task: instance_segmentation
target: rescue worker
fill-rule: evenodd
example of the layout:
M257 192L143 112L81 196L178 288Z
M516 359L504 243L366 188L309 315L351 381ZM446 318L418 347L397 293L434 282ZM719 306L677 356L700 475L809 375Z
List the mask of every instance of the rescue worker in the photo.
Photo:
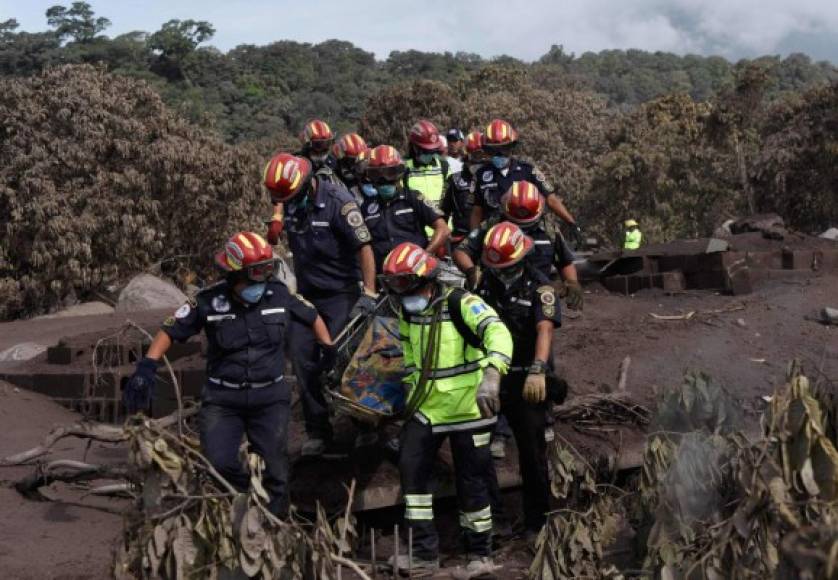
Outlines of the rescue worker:
M446 135L448 147L447 148L448 159L456 159L465 162L465 147L466 149L465 137L462 131L457 128L451 128L447 131Z
M512 355L512 344L508 330L489 306L475 295L443 285L436 280L440 262L418 246L406 241L398 246L385 258L382 280L389 292L399 299L399 328L409 389L405 424L401 436L399 465L402 489L406 504L405 519L413 534L413 569L436 570L439 566L438 536L434 525L432 488L430 481L437 453L445 438L449 438L454 464L461 526L469 554L468 577L492 571L491 548L492 519L488 486L493 468L488 446L499 402L499 384ZM403 554L390 560L400 569L408 568L408 556Z
M325 371L334 361L334 348L326 325L313 307L272 277L276 265L270 245L260 236L249 231L233 235L215 258L215 263L225 274L225 279L199 292L165 321L125 387L123 399L129 413L147 409L152 402L156 373L161 360L174 341L182 342L204 330L208 343L206 372L207 382L203 390L199 417L201 450L220 474L239 490L246 491L251 478L240 462L239 452L242 436L246 434L251 450L265 460L264 485L270 496L269 509L281 518L288 512L288 476L287 437L291 406L290 387L283 377L285 371L284 348L292 322L306 328L324 349L324 356L318 363Z
M474 229L469 235L455 250L453 256L455 263L465 273L470 288L477 288L480 277L479 263L484 247L484 241L490 228L504 220L517 224L533 241L533 250L528 254L527 261L551 281L558 272L563 282L563 291L568 307L573 310L583 310L584 295L578 279L578 273L574 264L575 257L559 233L552 239L544 224L545 199L539 192L534 184L526 181L515 181L501 199L501 215L482 222L480 227Z
M474 204L475 171L485 162L486 158L482 150L482 133L476 131L469 134L465 143L465 155L462 171L452 174L447 182L445 192L440 204L440 208L446 220L450 219L452 226L451 244L455 247L467 236L471 229L470 225L471 211Z
M623 245L623 249L628 250L635 250L639 249L642 241L642 233L639 229L639 226L636 220L632 219L627 219L624 224L625 228L625 236Z
M481 260L486 272L477 293L494 308L511 333L515 347L508 374L503 378L501 386L501 411L507 419L516 440L522 484L522 496L526 531L530 538L538 534L546 519L545 515L549 508L549 483L547 475L546 442L547 401L561 402L566 394L552 375L552 351L554 330L561 325L560 307L553 287L546 276L531 265L525 258L534 248L533 240L524 234L518 226L509 222L503 222L492 227L486 235Z
M435 207L439 206L445 187L446 180L451 173L448 162L439 158L443 143L437 127L431 122L427 120L419 120L411 129L409 134L408 155L406 162L406 172L404 178L404 188L420 192L428 202Z
M306 124L300 135L301 149L295 153L296 156L306 158L311 164L313 172L318 175L321 180L328 181L335 184L342 184L336 172L337 162L331 151L334 143L334 135L328 124L321 120L315 119ZM268 228L266 237L271 245L277 245L284 227L284 209L281 203L273 203L273 214L266 224Z
M376 306L375 277L375 264L370 235L357 204L349 192L313 173L309 160L281 152L270 160L265 169L264 184L271 194L273 202L285 204L285 231L293 257L294 269L299 293L311 301L325 322L331 335L337 336L347 322L356 316L373 312ZM304 456L321 455L331 447L332 432L328 411L321 387L317 362L320 357L320 349L311 332L304 326L295 324L291 342L291 356L300 390L308 439L301 450Z
M356 133L349 133L338 139L333 148L333 155L336 160L336 172L338 176L347 189L353 192L358 188L360 180L359 165L359 161L368 148L366 143L362 137Z
M548 206L559 218L570 226L577 242L581 243L582 236L581 231L574 218L564 205L560 197L541 171L530 164L512 157L518 146L518 134L508 122L496 118L486 128L484 134L483 149L491 159L477 171L476 202L473 208L470 224L472 230L484 220L500 212L500 198L515 181L528 181L534 184L545 198Z
M336 179L337 161L330 151L335 140L334 134L327 123L317 118L308 122L300 135L301 148L295 155L307 158L311 162L313 171L329 177L330 182Z
M402 181L405 165L397 150L389 145L380 145L371 151L364 169L364 175L371 188L366 189L361 211L372 238L372 245L375 257L377 271L381 270L385 257L398 244L406 241L413 242L433 254L447 242L450 231L441 213L426 202L420 193L403 187ZM429 242L425 228L432 228L433 234Z
M463 162L460 159L449 157L448 152L449 149L447 136L439 135L440 143L440 147L438 156L440 160L448 165L448 171L447 175L462 171Z

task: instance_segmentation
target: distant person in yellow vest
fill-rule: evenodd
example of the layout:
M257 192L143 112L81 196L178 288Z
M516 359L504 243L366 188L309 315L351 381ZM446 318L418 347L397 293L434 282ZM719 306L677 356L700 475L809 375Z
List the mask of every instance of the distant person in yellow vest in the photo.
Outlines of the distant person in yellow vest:
M624 224L626 229L623 249L628 250L635 250L639 249L642 241L642 235L637 222L633 219L627 219Z

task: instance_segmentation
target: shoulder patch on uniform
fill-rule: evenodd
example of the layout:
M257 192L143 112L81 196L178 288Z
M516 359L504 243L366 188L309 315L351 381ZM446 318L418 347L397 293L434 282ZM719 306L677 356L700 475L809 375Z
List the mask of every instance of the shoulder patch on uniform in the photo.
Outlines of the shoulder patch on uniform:
M379 203L374 201L370 203L367 207L367 214L370 215L376 214L379 210L380 208Z
M356 236L360 242L365 243L369 242L371 239L371 235L369 231L366 227L359 227L354 230Z
M174 316L169 316L163 321L162 325L165 327L172 327L176 324L176 320Z
M345 216L354 210L357 210L358 208L357 204L353 201L351 201L346 203L342 206L340 211L341 215Z
M174 318L178 319L182 319L187 317L191 313L192 307L189 303L181 305L174 314Z
M549 305L555 304L556 299L555 296L555 290L552 286L548 285L544 285L539 287L536 291L542 304Z
M356 209L350 210L346 216L347 222L351 227L356 228L360 227L364 222L363 217L357 207Z
M482 180L485 182L490 182L493 178L493 171L489 170L483 172L482 176Z
M211 306L216 312L223 313L229 312L231 308L231 304L224 294L216 296L212 299Z
M552 184L549 182L544 174L540 169L533 167L532 174L535 179L542 184L544 188L548 190L552 190L553 188Z

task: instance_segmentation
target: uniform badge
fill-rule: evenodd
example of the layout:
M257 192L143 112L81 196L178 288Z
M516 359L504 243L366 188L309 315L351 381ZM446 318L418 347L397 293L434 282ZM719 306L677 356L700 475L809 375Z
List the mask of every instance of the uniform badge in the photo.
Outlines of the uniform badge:
M175 312L174 317L177 319L182 319L187 317L190 313L192 309L191 304L187 303L183 305Z
M173 316L169 316L164 320L162 325L165 327L172 327L176 324L176 320Z
M367 210L367 214L370 215L375 214L379 211L380 207L378 203L379 202L373 202L368 205Z
M493 177L493 172L490 170L488 170L483 172L482 178L484 182L488 182L492 181Z
M216 312L223 313L229 312L231 308L231 305L226 296L222 295L218 295L212 299L212 307Z
M356 228L360 227L364 222L363 217L358 209L351 211L346 215L347 222L351 227Z
M352 202L348 202L342 206L340 211L341 215L345 216L351 212L353 210L358 210L357 205L354 201Z
M357 237L360 242L364 243L369 242L371 238L369 230L365 227L361 227L363 228L358 228L354 230Z
M546 285L538 288L537 291L542 307L543 314L548 318L552 318L555 314L555 304L556 300L554 287Z

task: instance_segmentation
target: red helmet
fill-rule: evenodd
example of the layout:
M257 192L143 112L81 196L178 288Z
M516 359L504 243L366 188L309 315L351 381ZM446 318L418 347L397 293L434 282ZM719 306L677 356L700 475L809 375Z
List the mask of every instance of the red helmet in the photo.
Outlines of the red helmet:
M466 146L465 144L466 153L470 155L478 152L482 150L484 135L479 131L473 131L468 134L466 141Z
M529 253L533 246L533 240L524 234L518 225L508 222L502 222L490 228L484 239L481 261L487 268L500 269L507 268L518 263Z
M345 158L357 159L360 154L368 149L367 145L363 138L356 133L349 133L341 137L335 144L334 152L335 156L338 160Z
M533 224L540 220L543 214L545 202L543 197L535 185L527 181L515 181L501 199L501 206L504 217L521 226L525 226Z
M393 249L384 259L382 281L391 291L397 294L402 294L415 289L424 283L435 278L437 274L439 265L438 260L416 244L409 242L402 242Z
M225 272L245 272L251 281L264 282L274 274L275 264L271 247L263 237L253 232L240 232L230 237L223 249L215 255L215 264Z
M442 143L439 132L436 126L430 121L422 119L415 123L411 129L409 135L409 142L419 148L428 151L438 151L442 149Z
M484 147L498 147L512 145L516 143L518 139L518 135L514 128L506 121L499 119L495 119L486 127L484 141Z
M328 151L331 146L334 139L334 135L328 124L319 119L315 119L307 123L300 137L302 144L308 147L313 151L320 153L324 153Z
M399 152L393 147L389 145L380 145L371 150L366 160L365 171L366 176L373 182L378 181L394 182L399 180L404 172L405 166Z
M288 201L296 196L310 180L312 169L311 162L307 159L286 153L279 153L270 160L266 166L263 175L264 186L269 190L273 203L281 203Z

